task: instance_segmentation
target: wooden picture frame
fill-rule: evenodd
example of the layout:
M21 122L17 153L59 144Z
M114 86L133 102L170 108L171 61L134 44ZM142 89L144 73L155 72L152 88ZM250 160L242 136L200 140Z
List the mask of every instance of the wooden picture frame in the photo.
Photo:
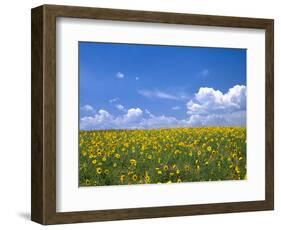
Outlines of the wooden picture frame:
M45 5L32 9L32 123L32 160L31 215L31 220L43 224L57 224L83 222L149 218L192 215L268 210L274 210L274 73L274 21L270 19L263 19L217 16L187 14L154 12L124 10L52 5ZM56 21L56 17L66 17L91 19L114 20L137 22L180 24L225 27L250 28L264 29L266 36L265 52L266 80L266 122L265 179L265 201L257 201L207 204L138 208L104 210L96 211L56 212Z

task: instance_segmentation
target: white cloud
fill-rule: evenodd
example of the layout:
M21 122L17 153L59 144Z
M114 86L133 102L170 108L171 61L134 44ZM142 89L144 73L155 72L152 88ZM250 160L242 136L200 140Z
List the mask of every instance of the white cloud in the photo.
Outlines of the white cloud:
M227 93L224 94L220 91L212 88L203 87L199 89L199 90L190 101L187 102L187 115L189 116L187 120L189 125L193 126L220 125L246 125L246 86L242 85L236 85L229 89Z
M146 89L142 89L137 91L138 93L139 94L147 98L151 99L155 98L160 99L177 100L181 101L185 101L189 98L190 98L182 88L173 88L168 91L169 92L157 89L151 90Z
M187 121L187 125L190 126L239 126L245 126L246 122L246 111L236 111L238 112L220 114L200 115L191 115Z
M80 129L84 130L97 129L111 129L132 128L138 128L142 118L143 112L140 108L132 108L128 110L127 109L126 114L118 116L114 116L105 110L99 110L95 115L82 117L80 121Z
M175 106L171 108L173 109L171 110L180 110L180 106Z
M99 129L132 129L155 128L184 127L209 126L246 126L246 87L242 85L236 85L228 90L224 95L221 91L206 87L200 88L196 94L194 94L193 98L186 103L187 113L187 117L184 119L178 119L174 117L162 115L156 116L147 109L143 110L137 107L126 110L124 106L120 105L120 104L115 107L124 113L115 116L104 110L100 110L92 116L86 116L81 118L80 123L80 128L84 130ZM173 109L178 109L176 105Z
M88 104L85 105L81 107L81 111L85 112L90 113L94 112L94 110L92 106Z
M145 109L145 114L150 115L151 115L151 112L149 110Z
M115 125L118 127L132 128L136 128L138 127L140 122L142 118L143 112L140 108L130 108L125 115L116 117L115 120Z
M191 115L196 114L208 114L226 112L231 112L241 110L246 110L246 87L242 85L237 85L229 89L227 93L223 94L220 90L214 90L213 88L201 87L198 92L195 94L194 98L187 103L187 113Z
M140 123L139 126L145 128L165 128L178 127L182 127L187 126L187 124L185 119L180 120L174 117L170 116L160 115L162 116L156 116L152 114L150 114L148 118L143 119Z
M106 111L101 109L93 116L88 116L82 117L80 123L80 127L82 130L86 129L94 129L95 127L99 127L99 129L106 129L111 128L112 124L113 116L109 113Z
M80 123L80 127L82 130L101 129L133 129L154 128L162 128L186 126L186 120L179 120L174 117L168 117L163 115L159 116L154 115L147 110L143 111L139 108L130 108L124 115L114 116L104 110L100 110L93 116L88 116L81 118Z
M126 115L128 118L137 117L141 116L143 112L140 108L133 108L129 109Z
M118 110L125 112L126 110L124 106L120 104L119 104L115 106Z
M138 90L138 93L143 96L149 98L157 98L164 99L179 100L181 99L180 96L171 94L166 92L162 91L155 89L157 90Z
M134 78L136 79L137 82L139 79L139 77Z
M119 79L123 79L125 75L121 72L118 72L116 75L117 78Z
M113 103L118 101L120 99L117 97L115 98L113 98L108 101L111 103Z

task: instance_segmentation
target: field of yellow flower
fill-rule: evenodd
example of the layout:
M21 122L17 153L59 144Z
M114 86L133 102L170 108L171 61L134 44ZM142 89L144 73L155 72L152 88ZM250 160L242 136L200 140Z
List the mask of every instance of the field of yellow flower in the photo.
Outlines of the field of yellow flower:
M162 129L140 130L110 130L80 131L79 166L79 186L85 186L121 185L136 184L165 183L230 180L238 180L246 178L246 128L238 127L205 127L203 128L178 128Z

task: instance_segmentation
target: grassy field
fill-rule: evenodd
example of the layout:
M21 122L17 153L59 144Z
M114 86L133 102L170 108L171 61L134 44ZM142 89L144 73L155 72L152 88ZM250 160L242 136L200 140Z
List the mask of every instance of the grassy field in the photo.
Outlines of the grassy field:
M177 128L163 129L141 130L110 130L88 131L80 131L79 170L79 186L91 186L141 184L160 183L167 183L203 181L234 180L246 179L246 128L236 127L207 127L205 128Z

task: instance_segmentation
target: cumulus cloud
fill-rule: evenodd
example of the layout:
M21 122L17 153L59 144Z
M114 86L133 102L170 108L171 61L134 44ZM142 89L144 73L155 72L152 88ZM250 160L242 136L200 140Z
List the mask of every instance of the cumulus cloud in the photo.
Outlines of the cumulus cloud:
M140 108L132 108L126 111L128 112L122 116L118 116L114 119L115 127L118 128L123 128L121 127L130 128L141 128L140 123L142 118L143 112Z
M178 127L182 127L187 126L186 120L184 119L181 120L171 116L159 115L161 116L156 116L152 114L150 114L148 118L142 119L142 120L139 125L139 127L148 128L165 128Z
M81 107L81 111L85 112L90 113L94 112L94 110L92 106L88 104L85 105L84 105Z
M80 125L80 129L85 130L89 129L93 129L96 127L98 127L100 129L106 129L111 128L112 124L113 116L109 113L106 111L101 109L93 116L86 116L81 118Z
M105 110L102 109L92 116L86 116L81 118L80 123L80 129L84 130L97 129L108 129L129 128L134 128L139 124L140 120L139 120L142 116L143 112L141 109L137 108L130 108L126 113L126 114L118 116L114 116Z
M201 87L191 100L188 101L186 105L187 109L187 115L189 116L187 120L188 125L195 126L218 125L246 125L246 86L242 85L236 85L229 89L227 93L223 94L221 91L206 87Z
M152 114L151 113L149 110L145 109L145 113L148 115Z
M125 112L126 110L124 106L120 104L117 104L115 107L119 110Z
M125 75L121 72L119 72L116 74L116 78L121 79L123 79Z
M174 117L169 117L164 115L158 116L153 115L152 113L147 110L143 111L139 108L129 108L124 115L114 116L108 112L104 110L100 110L93 116L88 116L81 118L80 123L80 129L84 130L99 129L135 129L154 128L158 128L179 127L186 126L186 119L179 120Z
M129 119L139 117L143 114L143 111L139 108L132 108L128 110L126 115L124 116L127 117Z
M220 114L200 115L192 115L188 118L186 123L188 127L189 126L195 127L198 126L245 126L246 122L246 111L236 111L238 112Z
M160 115L155 115L146 109L142 110L141 108L131 108L127 110L122 104L115 105L117 109L122 112L118 115L112 115L107 111L102 109L96 112L91 116L82 117L80 121L80 127L82 130L101 129L135 129L158 128L183 127L212 126L246 126L246 87L242 85L236 85L228 90L226 93L222 93L221 91L205 87L200 88L197 93L195 93L191 100L186 103L186 118L180 119L172 116ZM171 109L177 110L179 106L176 106Z
M199 89L198 93L195 94L194 98L187 103L187 113L191 115L196 114L207 114L231 112L241 110L246 110L246 87L242 85L236 85L228 90L228 92L224 94L220 91L212 88L202 87Z
M117 97L115 98L113 98L108 101L111 103L113 103L118 101L120 99Z

